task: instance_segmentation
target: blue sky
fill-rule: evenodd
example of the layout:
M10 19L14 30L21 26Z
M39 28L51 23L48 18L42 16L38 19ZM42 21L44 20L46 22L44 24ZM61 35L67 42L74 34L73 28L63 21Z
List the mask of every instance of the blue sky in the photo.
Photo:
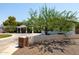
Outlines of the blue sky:
M45 5L45 3L0 3L0 24L7 19L8 16L12 16L16 17L17 22L18 21L22 21L28 18L29 16L29 11L30 9L37 10L38 10ZM46 6L47 4L47 7L54 8L54 7L58 10L62 11L65 10L69 10L74 12L77 11L79 12L79 4L75 3L50 3L48 4L47 2ZM77 15L78 17L79 15L79 14Z

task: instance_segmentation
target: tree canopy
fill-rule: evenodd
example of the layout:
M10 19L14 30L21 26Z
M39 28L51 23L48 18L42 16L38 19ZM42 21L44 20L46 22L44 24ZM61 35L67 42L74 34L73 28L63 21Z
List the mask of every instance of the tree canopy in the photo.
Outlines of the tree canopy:
M13 16L9 16L7 20L4 22L3 23L4 26L8 26L8 25L12 26L16 25L15 26L17 25L16 20L17 19Z
M16 28L16 26L19 26L23 23L21 22L17 22L15 17L13 16L9 16L8 19L3 22L4 28L6 32L15 32Z
M64 10L65 11L59 11L54 8L52 10L51 8L47 8L46 4L45 6L40 9L38 13L37 14L37 10L35 10L35 11L31 9L30 13L28 14L30 14L30 18L28 18L27 25L28 26L33 26L35 29L36 31L36 28L41 31L41 30L45 30L47 34L47 32L48 30L53 31L68 31L72 30L73 26L77 20L77 16L76 18L77 12L68 11Z
M13 16L9 16L7 20L4 22L3 23L4 26L20 26L22 24L26 25L29 31L32 31L32 27L35 29L34 32L42 32L40 31L44 30L46 35L48 31L63 31L67 32L72 30L73 27L77 20L77 16L76 18L77 12L67 11L68 10L60 11L59 11L54 8L48 8L46 5L40 9L38 10L40 11L34 10L31 9L29 12L30 18L29 16L28 20L25 20L21 22L17 22L15 17Z

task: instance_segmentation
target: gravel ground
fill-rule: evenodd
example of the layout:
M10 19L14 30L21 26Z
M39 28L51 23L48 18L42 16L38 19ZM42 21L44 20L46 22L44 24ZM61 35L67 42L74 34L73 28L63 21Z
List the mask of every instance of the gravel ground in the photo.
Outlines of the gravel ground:
M79 45L70 45L63 48L65 49L64 52L62 52L59 50L54 49L53 52L54 53L48 52L48 51L44 53L43 49L42 51L38 51L40 50L36 47L35 47L31 49L30 48L30 47L21 48L14 52L13 55L79 55Z

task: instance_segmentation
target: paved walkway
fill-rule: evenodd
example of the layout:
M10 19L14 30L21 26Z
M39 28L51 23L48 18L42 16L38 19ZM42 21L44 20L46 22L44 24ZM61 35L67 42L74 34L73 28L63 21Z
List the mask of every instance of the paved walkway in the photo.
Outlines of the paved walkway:
M10 40L11 39L12 41L8 43L4 44L2 43L4 42L0 42L1 43L3 44L0 44L0 55L10 55L15 52L18 48L16 48L18 45L18 41L17 40L19 36L30 36L39 35L37 33L35 34L36 33L32 34L25 34L27 33L23 34L20 34L12 33L13 36L10 38L7 38ZM11 34L11 33L10 32L10 34ZM15 39L16 39L16 40L15 41Z
M0 55L10 55L18 49L17 47L16 49L17 45L17 41L15 42L11 42L7 44L2 46L0 49Z
M15 48L18 46L18 41L17 40L19 36L26 35L24 34L20 34L12 33L13 36L11 37L6 38L2 39L0 39L1 40L0 43L0 55L10 55L18 49L19 48ZM11 33L10 32L10 34L11 34ZM5 43L5 41L6 41L6 42Z

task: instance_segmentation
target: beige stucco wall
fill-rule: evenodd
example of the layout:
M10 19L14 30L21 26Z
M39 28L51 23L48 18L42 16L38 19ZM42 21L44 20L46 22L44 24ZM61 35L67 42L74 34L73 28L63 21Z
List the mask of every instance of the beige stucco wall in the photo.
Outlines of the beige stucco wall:
M62 40L64 37L64 35L37 35L39 36L35 36L29 37L29 43L32 44L35 42L40 42L46 40Z
M61 40L65 38L65 36L63 35L36 35L38 36L33 36L29 37L29 43L32 44L35 42L40 42L44 40ZM79 33L78 35L74 34L76 35L70 35L66 36L69 37L71 39L77 41L75 40L79 40Z

